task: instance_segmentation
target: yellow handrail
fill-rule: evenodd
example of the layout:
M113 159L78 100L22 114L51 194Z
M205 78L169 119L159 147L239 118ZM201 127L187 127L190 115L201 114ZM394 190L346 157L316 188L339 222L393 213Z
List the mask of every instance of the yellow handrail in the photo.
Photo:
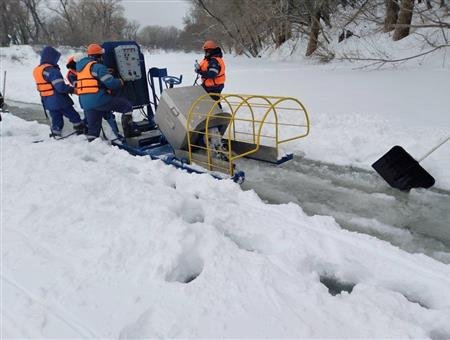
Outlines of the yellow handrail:
M279 145L291 141L305 137L310 133L310 122L308 113L304 105L298 100L292 97L256 95L205 93L193 102L187 115L187 136L189 160L190 163L196 162L205 165L207 169L221 171L226 170L222 162L215 161L213 155L221 154L226 156L228 162L227 173L232 176L234 170L233 161L257 152L262 144L262 139L271 140L274 145L269 145L276 149L278 155ZM209 137L220 137L209 132L210 121L214 118L218 118L229 121L226 133L226 150L216 150L211 147ZM244 152L238 153L232 149L232 142L252 143L253 147ZM191 126L194 115L205 117L204 130L200 131ZM205 145L192 144L191 137L193 133L205 136L204 141ZM196 156L193 149L206 151L206 157L201 158ZM205 113L200 111L200 102L207 102L209 106ZM287 136L289 129L296 131L292 134ZM248 136L250 140L241 139L240 136ZM274 129L273 134L267 129ZM218 109L221 102L222 110Z

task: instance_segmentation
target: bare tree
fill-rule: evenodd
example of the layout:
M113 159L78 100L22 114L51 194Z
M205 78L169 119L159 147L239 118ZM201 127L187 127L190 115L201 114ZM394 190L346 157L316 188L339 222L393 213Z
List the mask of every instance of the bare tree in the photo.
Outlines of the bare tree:
M138 41L143 45L152 48L158 48L168 50L174 50L178 48L179 44L180 30L173 26L164 27L155 25L151 26L146 26L139 32L138 37Z
M116 40L125 38L130 39L135 39L139 25L135 22L128 21L124 16L124 11L119 0L58 0L60 1L49 8L55 14L48 22L49 31L51 32L51 41L58 44L65 44L75 46L87 45L91 42L101 42L107 40Z
M138 33L140 26L138 22L134 20L130 21L127 21L127 22L123 29L122 35L124 39L129 40L137 40Z
M23 3L30 13L34 23L34 30L33 39L35 43L42 42L40 41L51 40L50 35L42 19L41 18L41 14L39 10L39 5L40 7L41 0L21 0L22 4ZM42 31L42 37L40 36Z
M202 22L204 28L214 32L221 31L220 37L226 36L226 40L231 41L235 51L253 57L258 56L265 46L273 43L277 48L292 36L293 26L309 25L309 20L305 6L311 1L303 2L292 0L229 0L225 2L214 0L193 0L194 9L192 17L193 21L191 27ZM206 23L203 18L199 13L205 14L214 21Z
M319 38L321 27L320 21L322 16L324 1L311 1L311 5L309 9L310 15L310 22L309 26L310 28L309 39L307 48L306 52L306 56L311 56L316 50L318 46Z
M293 0L286 0L278 1L274 0L272 1L274 9L272 13L272 19L273 17L277 18L274 24L274 28L272 34L272 39L275 44L275 47L278 47L288 40L292 37L292 24L288 19L288 15L294 8L294 4Z
M396 41L401 39L409 35L410 31L410 27L412 19L414 6L414 0L402 0L401 2L400 9L397 22L395 26L395 32L394 30L393 40Z
M38 34L39 30L36 30L29 8L25 7L25 2L12 0L0 0L0 25L1 29L0 36L0 43L2 46L6 46L10 43L17 44L27 44L31 42L36 42L39 38Z
M399 5L397 1L398 0L385 0L386 4L386 16L384 22L384 32L389 32L395 29L395 24L397 23L399 10Z
M196 5L212 18L218 22L222 26L226 33L231 39L234 43L238 45L240 49L245 55L250 56L256 56L255 53L254 46L248 46L243 35L242 29L234 19L228 22L226 14L227 10L222 4L216 1L199 0L195 0L194 5ZM237 14L236 8L238 4L235 0L232 1L233 7L229 6L231 3L227 3L229 11L227 12L232 12L231 9L234 9L233 13ZM232 15L233 19L236 16ZM240 18L237 15L236 18ZM241 19L244 16L240 16Z

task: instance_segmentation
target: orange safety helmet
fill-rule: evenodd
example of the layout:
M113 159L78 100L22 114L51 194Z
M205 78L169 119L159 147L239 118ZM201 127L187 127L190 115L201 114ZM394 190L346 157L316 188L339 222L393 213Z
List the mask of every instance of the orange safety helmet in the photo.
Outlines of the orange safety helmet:
M214 49L218 47L216 43L212 40L208 40L206 41L205 41L203 45L203 49L206 50Z
M87 54L90 55L99 55L104 54L105 51L104 50L99 44L93 43L94 44L90 44L87 49Z

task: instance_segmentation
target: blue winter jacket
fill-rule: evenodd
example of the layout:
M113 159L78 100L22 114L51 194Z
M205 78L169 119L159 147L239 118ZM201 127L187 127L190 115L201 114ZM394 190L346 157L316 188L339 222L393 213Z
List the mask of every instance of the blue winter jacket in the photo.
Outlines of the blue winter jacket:
M58 110L66 108L74 104L68 93L73 93L73 88L65 83L62 75L58 66L58 62L61 55L57 50L49 46L45 46L41 53L40 65L47 63L53 66L46 67L43 72L43 76L45 80L51 83L54 89L54 94L50 96L42 97L42 103L47 110Z
M107 89L114 90L118 90L122 86L120 80L113 77L108 71L106 66L98 62L97 62L91 66L91 74L99 81L100 87L99 91L97 93L85 94L79 95L79 99L81 107L85 110L90 110L107 104L111 101L113 97L111 94L107 93ZM92 61L97 61L94 57L87 56L82 59L76 63L76 69L79 73L88 63Z

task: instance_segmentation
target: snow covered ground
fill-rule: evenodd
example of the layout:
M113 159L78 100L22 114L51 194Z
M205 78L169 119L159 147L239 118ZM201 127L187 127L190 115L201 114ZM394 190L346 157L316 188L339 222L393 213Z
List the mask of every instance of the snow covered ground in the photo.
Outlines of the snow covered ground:
M215 180L207 175L189 175L157 161L133 157L100 141L89 144L80 136L69 140L31 143L47 134L47 127L6 115L2 124L2 174L3 178L2 217L2 308L4 337L86 337L90 338L143 337L450 337L450 297L450 266L419 254L412 255L372 237L342 230L332 218L324 216L308 217L296 204L266 205L251 191L242 191L236 183ZM333 296L321 281L335 290L343 285L349 291Z
M231 181L217 181L206 175L189 175L156 161L133 157L100 141L88 144L81 136L61 141L32 142L47 137L48 127L6 114L1 124L2 228L2 336L23 338L232 337L412 337L450 338L450 266L420 254L410 254L370 236L342 230L332 217L307 216L300 206L292 203L279 205L266 204L252 191L244 191ZM312 159L370 169L370 164L395 144L400 144L416 157L422 155L450 131L449 69L434 61L423 66L405 65L398 69L356 70L352 66L336 64L318 66L294 60L246 59L227 56L228 78L226 92L256 93L295 96L309 108L312 124L311 136L293 145L293 149ZM29 47L13 47L0 51L2 69L8 69L7 98L29 102L39 102L30 73L38 58ZM173 53L147 56L147 66L167 67L172 75L184 74L186 84L190 85L193 63L201 55ZM422 164L434 175L440 188L450 189L450 145L445 145Z

